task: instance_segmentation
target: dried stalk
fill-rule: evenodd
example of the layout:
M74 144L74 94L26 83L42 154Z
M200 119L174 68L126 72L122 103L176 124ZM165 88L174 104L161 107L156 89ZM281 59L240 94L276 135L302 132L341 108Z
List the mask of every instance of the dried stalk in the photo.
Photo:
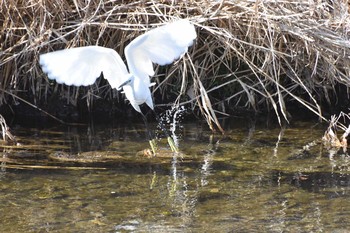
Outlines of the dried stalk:
M288 106L292 102L304 107L322 118L323 110L321 103L326 101L332 104L337 95L334 90L336 86L350 87L350 40L348 31L350 27L349 6L346 1L247 1L210 1L206 0L188 1L90 1L78 0L36 1L2 0L0 4L0 69L0 88L26 99L38 106L47 101L52 94L57 94L71 106L85 101L87 107L93 111L95 101L99 98L109 101L120 100L116 91L111 90L106 81L102 79L90 87L80 88L59 85L47 80L38 65L38 54L64 48L88 45L99 45L112 48L122 55L127 44L141 33L166 22L179 18L188 18L197 26L198 38L185 57L174 64L158 70L158 74L155 78L160 85L155 90L157 104L167 104L170 99L181 105L190 103L205 116L212 129L215 125L221 131L217 113L230 114L238 107L250 108L257 112L263 109L273 109L280 122L284 119L288 120ZM12 104L13 98L5 92L0 92L0 104Z
M17 143L16 139L10 131L10 129L7 124L4 117L0 114L0 126L2 138L2 141L6 143Z

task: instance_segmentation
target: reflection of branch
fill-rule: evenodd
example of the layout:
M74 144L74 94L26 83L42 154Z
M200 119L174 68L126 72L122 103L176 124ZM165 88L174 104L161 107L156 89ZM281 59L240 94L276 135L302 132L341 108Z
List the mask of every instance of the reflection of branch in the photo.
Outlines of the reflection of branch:
M209 152L205 154L203 159L203 163L201 167L201 184L202 186L206 186L208 183L207 177L210 175L211 167L214 159L214 155L217 150L218 150L219 140L215 142L214 140L214 136L215 135L211 134L209 140L209 145L210 147Z
M153 190L153 188L155 185L157 181L157 174L155 170L153 173L153 174L150 186L150 188L148 189Z
M177 154L175 153L173 157L172 163L171 166L171 173L172 173L170 177L172 177L172 181L167 184L170 186L170 196L174 196L177 190L177 181L178 183L177 174L177 164L178 166L177 159Z
M8 149L4 148L3 150L2 157L0 159L0 177L3 177L6 172L6 167L8 158L7 157L8 153Z
M252 139L254 136L254 134L256 130L256 124L255 120L253 121L249 121L249 129L248 134L245 140L244 141L244 145L250 144L252 140Z
M278 136L277 141L275 145L275 147L273 151L274 151L273 155L276 157L277 155L279 144L284 134L285 128L284 126L283 126L280 131Z

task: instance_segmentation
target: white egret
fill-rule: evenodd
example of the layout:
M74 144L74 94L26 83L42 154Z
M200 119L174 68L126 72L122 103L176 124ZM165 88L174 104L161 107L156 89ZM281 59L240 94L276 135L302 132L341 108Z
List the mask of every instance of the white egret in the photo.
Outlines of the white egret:
M98 46L87 46L61 50L40 55L40 65L49 78L55 80L59 83L63 83L67 85L82 86L92 85L103 72L103 77L108 80L112 88L118 89L123 88L126 97L136 111L140 112L143 117L150 138L149 139L152 150L155 152L155 143L150 134L146 119L139 106L145 103L154 111L154 106L150 88L153 84L150 80L150 76L154 75L153 63L161 65L166 65L171 63L183 55L192 44L197 36L193 25L187 19L182 19L151 30L139 36L130 43L125 49L125 56L128 64L129 72L119 54L112 49ZM169 144L172 150L176 151L178 150L162 125L162 129L167 135Z

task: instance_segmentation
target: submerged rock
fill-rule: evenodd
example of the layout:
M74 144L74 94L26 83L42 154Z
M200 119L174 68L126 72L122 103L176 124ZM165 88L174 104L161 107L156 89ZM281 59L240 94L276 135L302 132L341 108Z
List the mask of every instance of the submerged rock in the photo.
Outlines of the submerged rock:
M86 163L99 162L103 162L122 159L123 157L113 151L92 151L73 154L68 153L60 151L58 152L54 152L50 154L49 154L48 158L52 160L64 162L79 162Z

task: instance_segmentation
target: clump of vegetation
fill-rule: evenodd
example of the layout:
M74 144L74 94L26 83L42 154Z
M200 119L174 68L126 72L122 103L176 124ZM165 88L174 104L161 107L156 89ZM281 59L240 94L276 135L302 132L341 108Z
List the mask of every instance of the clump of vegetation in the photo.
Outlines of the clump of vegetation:
M8 126L4 117L0 114L0 130L2 137L2 141L0 138L0 143L17 143L15 136L10 132L10 128Z
M350 124L347 126L342 123L343 122L349 122L350 118L350 114L346 114L342 112L338 115L339 116L333 115L329 121L329 125L322 138L322 142L325 147L330 151L332 150L330 149L338 149L342 148L344 153L345 151L346 153L348 144L347 141L348 136L350 133ZM343 133L339 138L337 134L339 132L343 132Z
M212 130L215 126L222 130L216 117L232 113L237 108L251 109L255 111L270 109L274 111L278 121L289 118L288 103L296 103L323 118L322 103L327 103L331 106L338 96L341 90L347 90L350 85L350 45L348 32L350 27L349 6L347 1L311 1L307 0L295 1L210 1L206 0L188 1L85 1L81 0L69 1L63 0L51 1L47 0L37 1L3 0L0 4L0 19L2 23L0 35L0 105L17 103L16 96L20 96L36 105L40 105L56 94L68 104L74 106L83 101L90 110L94 109L94 103L99 99L119 101L119 94L109 86L105 80L99 79L95 85L82 88L59 85L47 80L39 67L38 54L65 48L88 45L98 45L112 48L121 54L128 43L138 35L149 29L178 18L188 18L195 24L198 34L197 40L186 55L178 62L165 68L158 68L158 75L154 78L159 85L154 89L156 103L181 105L192 104L193 109L203 114Z

